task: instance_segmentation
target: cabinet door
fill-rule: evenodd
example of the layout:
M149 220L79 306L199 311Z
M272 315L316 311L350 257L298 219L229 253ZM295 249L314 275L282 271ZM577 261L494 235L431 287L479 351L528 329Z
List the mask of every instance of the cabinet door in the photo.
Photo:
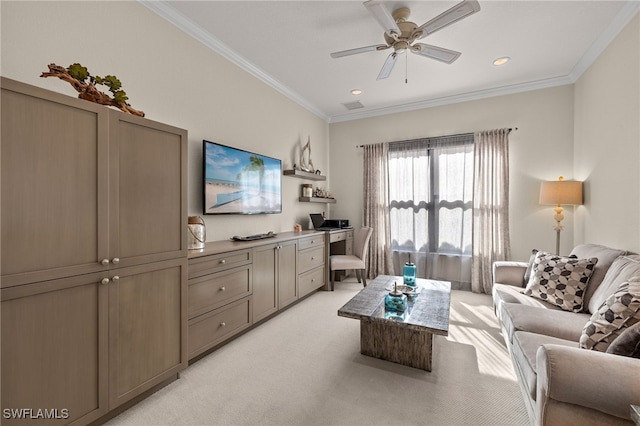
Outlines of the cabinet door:
M113 270L109 287L109 391L110 409L115 407L169 378L187 366L186 339L187 328L186 259L177 259L169 261Z
M119 266L127 266L187 256L186 165L187 131L110 109L110 258Z
M36 416L36 409L47 409L52 418L26 419L19 420L3 417L2 425L46 424L51 425L67 424L76 421L81 424L86 424L102 416L108 411L107 350L107 286L99 284L106 274L90 274L21 286L1 290L1 376L2 410L5 415L7 410L19 410L34 409L31 415Z
M2 287L6 287L102 270L101 259L108 257L107 182L107 164L108 110L101 106L3 78L1 100L1 203L3 207L1 221L1 253Z
M278 244L277 255L277 260L278 306L279 310L298 299L297 272L296 266L297 264L297 254L298 250L296 241L291 241Z
M277 244L268 244L268 245L257 247L253 249L253 319L254 323L276 312L278 308L278 300L276 274L276 256Z

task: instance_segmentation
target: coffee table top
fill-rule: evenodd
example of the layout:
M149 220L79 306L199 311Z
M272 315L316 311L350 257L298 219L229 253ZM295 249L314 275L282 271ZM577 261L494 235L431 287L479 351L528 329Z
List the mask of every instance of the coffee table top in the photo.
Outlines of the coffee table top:
M448 335L451 292L451 286L450 282L422 279L418 278L416 282L419 289L417 296L409 297L407 310L403 318L385 318L384 298L389 292L388 288L392 288L395 282L402 284L404 278L395 276L379 275L342 307L338 311L338 316L357 319L383 322L406 328L429 332L440 335Z

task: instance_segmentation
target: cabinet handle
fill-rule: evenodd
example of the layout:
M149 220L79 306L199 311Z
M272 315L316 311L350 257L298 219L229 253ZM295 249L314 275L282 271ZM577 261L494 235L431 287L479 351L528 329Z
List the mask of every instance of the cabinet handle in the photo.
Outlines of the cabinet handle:
M120 278L118 277L120 276L114 276L112 279L113 282L118 282Z
M311 258L312 261L316 259L315 258L313 255Z
M100 283L103 285L106 285L111 281L107 278L103 278Z
M120 260L118 257L116 257L112 259L112 263L115 264L119 264Z
M312 283L315 282L315 278L312 278L311 281Z
M226 323L225 322L221 322L220 325L220 327L225 327L226 325Z
M222 286L224 287L220 287L220 291L224 291L222 292L226 291L226 287Z
M225 264L226 263L226 259L222 259L221 261L220 259L220 264Z
M105 258L106 259L103 259L100 263L105 266L109 264L109 262L110 264L109 259Z
M311 240L311 244L314 244L315 242L315 240Z

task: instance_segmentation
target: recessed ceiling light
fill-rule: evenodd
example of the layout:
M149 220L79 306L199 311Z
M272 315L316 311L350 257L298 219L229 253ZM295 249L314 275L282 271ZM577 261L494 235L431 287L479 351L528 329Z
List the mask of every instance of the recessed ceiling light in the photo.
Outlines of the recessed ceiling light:
M494 60L493 63L494 65L499 66L506 64L511 58L507 56L503 57L501 57Z
M362 90L358 89L354 89L349 92L353 95L360 95L362 92Z

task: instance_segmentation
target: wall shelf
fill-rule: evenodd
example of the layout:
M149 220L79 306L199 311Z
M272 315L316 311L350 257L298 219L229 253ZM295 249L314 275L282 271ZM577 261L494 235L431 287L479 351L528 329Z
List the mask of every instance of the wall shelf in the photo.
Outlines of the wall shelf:
M311 180L318 181L326 181L326 176L321 175L300 170L284 170L283 173L286 176L296 177L298 178Z
M310 197L299 197L299 201L302 202L323 203L336 203L336 199L334 198L330 198Z

